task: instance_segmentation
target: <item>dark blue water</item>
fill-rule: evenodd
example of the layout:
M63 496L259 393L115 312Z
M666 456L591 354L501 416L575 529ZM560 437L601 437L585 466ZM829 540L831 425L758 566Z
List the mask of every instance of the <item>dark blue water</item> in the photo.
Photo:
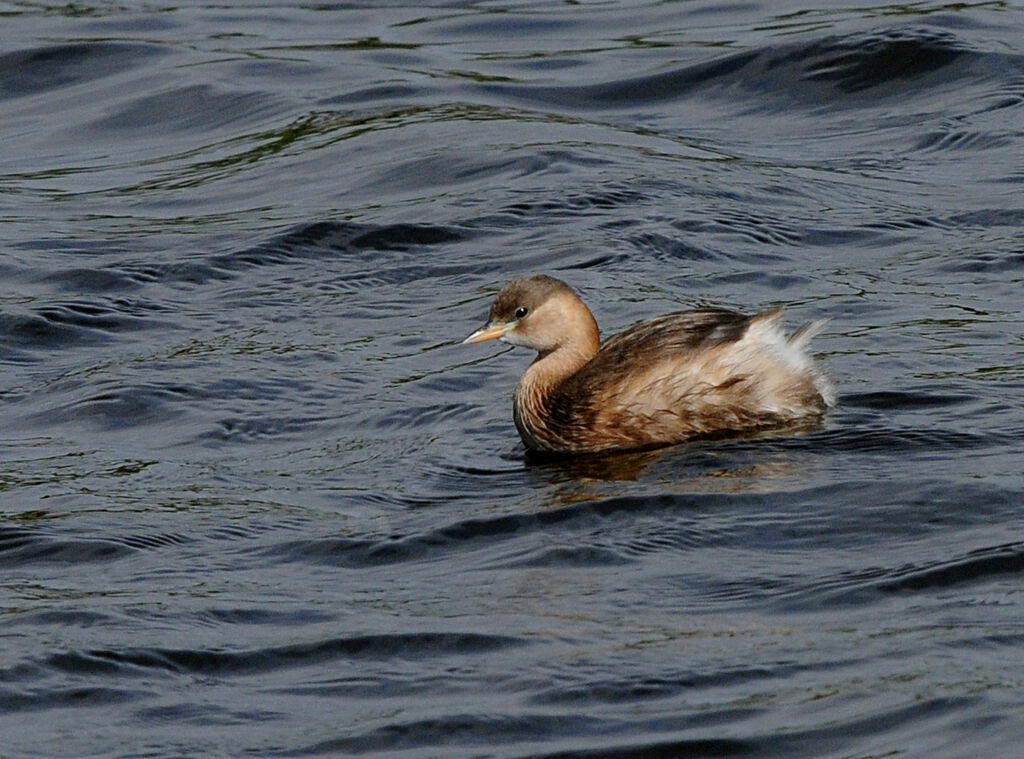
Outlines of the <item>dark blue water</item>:
M362 754L411 757L1014 757L1024 739L1024 7L1020 4L714 3L154 4L0 4L0 757L315 756ZM558 463L528 461L511 422L510 393L530 354L458 343L482 322L493 293L512 276L554 273L581 291L607 334L664 311L709 304L751 311L787 306L789 324L830 317L813 347L839 387L839 405L822 428L799 435L700 443L649 453Z

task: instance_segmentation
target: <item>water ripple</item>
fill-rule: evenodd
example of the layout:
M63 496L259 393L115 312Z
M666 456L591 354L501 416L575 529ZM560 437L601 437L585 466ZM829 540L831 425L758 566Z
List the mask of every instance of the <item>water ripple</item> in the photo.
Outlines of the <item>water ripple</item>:
M145 59L160 55L164 52L159 46L112 42L79 43L47 46L0 54L0 99L26 96L72 86L110 76L122 72L130 60L139 66Z
M91 562L106 562L124 558L134 552L132 548L119 542L102 539L77 538L71 539L57 537L19 528L4 527L0 526L0 565L11 568L35 565L74 565Z
M145 648L103 649L64 652L52 655L45 663L48 668L73 673L131 674L139 676L150 670L221 676L257 673L282 668L303 667L326 664L339 659L351 660L404 659L418 660L448 657L468 657L500 651L523 645L524 641L518 638L479 634L446 632L356 636L317 641L311 643L238 651Z

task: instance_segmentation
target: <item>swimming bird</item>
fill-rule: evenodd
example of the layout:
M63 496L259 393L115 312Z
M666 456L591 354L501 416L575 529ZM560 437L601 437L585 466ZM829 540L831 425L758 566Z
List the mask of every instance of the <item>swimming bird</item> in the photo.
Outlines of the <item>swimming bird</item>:
M494 298L486 325L463 340L466 344L494 339L535 350L538 355L517 384L513 397L513 420L526 448L543 453L582 453L657 447L696 439L815 424L836 401L832 383L804 351L807 343L825 322L809 322L788 337L779 328L781 309L750 316L717 307L671 313L636 324L601 343L595 316L564 281L544 274L509 281Z

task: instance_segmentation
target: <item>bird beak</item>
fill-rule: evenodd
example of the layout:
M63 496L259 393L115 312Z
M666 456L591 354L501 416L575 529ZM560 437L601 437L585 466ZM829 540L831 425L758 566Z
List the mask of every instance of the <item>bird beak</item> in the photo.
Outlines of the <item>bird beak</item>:
M463 344L476 343L503 337L513 324L498 323L486 326L474 332L463 341Z

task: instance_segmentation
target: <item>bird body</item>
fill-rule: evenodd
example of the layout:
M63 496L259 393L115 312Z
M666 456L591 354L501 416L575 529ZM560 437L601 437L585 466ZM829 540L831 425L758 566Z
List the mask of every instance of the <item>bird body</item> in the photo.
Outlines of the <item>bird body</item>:
M524 444L532 450L553 453L578 453L661 446L699 438L805 424L819 420L835 399L831 384L803 350L822 323L810 323L787 338L778 325L782 311L773 311L750 317L726 309L706 308L668 314L637 324L601 343L596 322L586 305L562 281L542 275L515 280L503 288L492 305L488 325L466 339L465 343L496 339L537 350L538 354L517 385L513 397L513 418Z

